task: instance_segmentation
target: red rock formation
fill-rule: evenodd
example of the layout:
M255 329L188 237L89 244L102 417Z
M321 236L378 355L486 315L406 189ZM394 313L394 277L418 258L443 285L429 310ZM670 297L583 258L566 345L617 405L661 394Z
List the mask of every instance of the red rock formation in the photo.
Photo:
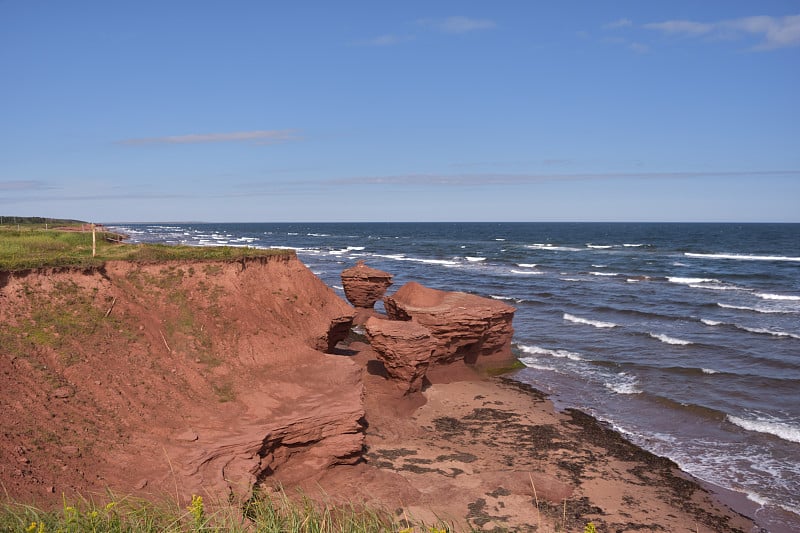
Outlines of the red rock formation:
M449 363L462 358L466 364L484 366L504 364L513 360L510 348L513 331L512 321L515 308L498 301L462 292L449 292L428 288L414 282L409 282L398 290L394 295L384 298L384 304L389 318L395 320L414 320L428 329L438 344L433 356L434 363Z
M394 321L371 318L365 323L365 329L370 343L378 356L383 362L388 374L393 378L399 381L405 393L417 392L421 390L423 379L437 345L436 340L432 338L431 333L428 329L413 321Z
M362 370L351 359L323 353L347 334L353 310L292 254L238 261L136 263L108 262L102 268L37 270L0 274L0 444L0 483L9 497L23 501L62 501L60 496L101 492L108 488L121 493L166 494L178 486L182 497L203 493L223 501L232 492L245 498L255 481L289 483L318 476L331 466L358 461L364 443Z
M376 301L383 297L387 289L392 283L392 275L383 271L366 266L363 261L360 261L354 266L341 272L341 277L346 297L356 308L366 308L371 309L374 305Z

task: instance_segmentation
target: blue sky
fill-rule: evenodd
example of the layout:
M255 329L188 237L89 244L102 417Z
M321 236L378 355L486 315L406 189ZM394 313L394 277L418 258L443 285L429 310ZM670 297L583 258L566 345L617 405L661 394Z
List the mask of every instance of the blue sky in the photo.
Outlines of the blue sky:
M63 217L102 221L800 221L800 1L668 1L453 2L87 1L0 0L0 214Z

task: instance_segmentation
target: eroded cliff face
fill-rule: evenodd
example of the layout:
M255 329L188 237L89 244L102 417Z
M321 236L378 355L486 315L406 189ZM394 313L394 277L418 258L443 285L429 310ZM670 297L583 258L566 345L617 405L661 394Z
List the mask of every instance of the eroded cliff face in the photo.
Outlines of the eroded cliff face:
M360 457L364 439L362 371L346 357L327 354L348 332L354 311L294 257L290 255L231 262L172 262L149 265L113 262L95 270L42 270L2 275L0 290L0 482L11 497L26 501L60 501L62 493L101 491L108 487L121 493L176 494L229 494L246 495L259 479L273 478L290 482L318 475L331 465L351 463Z

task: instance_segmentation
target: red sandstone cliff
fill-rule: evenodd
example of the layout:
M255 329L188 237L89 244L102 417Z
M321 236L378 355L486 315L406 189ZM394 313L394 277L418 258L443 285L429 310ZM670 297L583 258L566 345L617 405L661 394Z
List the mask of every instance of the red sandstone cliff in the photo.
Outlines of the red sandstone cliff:
M147 265L113 262L100 269L82 271L66 269L3 274L0 283L0 482L10 496L26 501L60 500L62 493L101 491L109 487L121 493L180 493L247 494L255 480L272 475L289 482L317 475L328 466L358 460L363 446L363 387L359 368L347 358L324 354L348 333L353 310L292 255L233 262L175 262Z

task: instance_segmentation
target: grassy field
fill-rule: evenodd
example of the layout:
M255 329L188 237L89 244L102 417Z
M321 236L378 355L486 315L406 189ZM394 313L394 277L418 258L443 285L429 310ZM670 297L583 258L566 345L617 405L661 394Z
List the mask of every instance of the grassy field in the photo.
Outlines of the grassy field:
M170 501L159 503L140 499L109 497L100 502L92 500L64 503L60 510L47 511L28 505L8 503L0 505L0 531L40 533L55 532L118 532L141 533L170 532L246 532L361 533L384 532L407 533L447 533L453 529L444 523L433 526L413 525L403 518L397 519L388 512L371 510L349 505L321 505L303 497L290 499L284 492L258 496L241 505L228 503L208 508L202 497L194 496L190 504L184 508Z
M154 262L168 260L232 260L238 258L290 254L294 252L285 250L271 250L235 247L199 247L152 244L127 244L118 242L121 236L105 231L97 231L95 237L96 256L92 255L92 232L79 221L61 221L50 219L40 219L12 222L12 217L3 217L4 224L0 226L0 271L13 271L33 268L70 266L81 267L97 266L108 260L123 260L145 262Z

